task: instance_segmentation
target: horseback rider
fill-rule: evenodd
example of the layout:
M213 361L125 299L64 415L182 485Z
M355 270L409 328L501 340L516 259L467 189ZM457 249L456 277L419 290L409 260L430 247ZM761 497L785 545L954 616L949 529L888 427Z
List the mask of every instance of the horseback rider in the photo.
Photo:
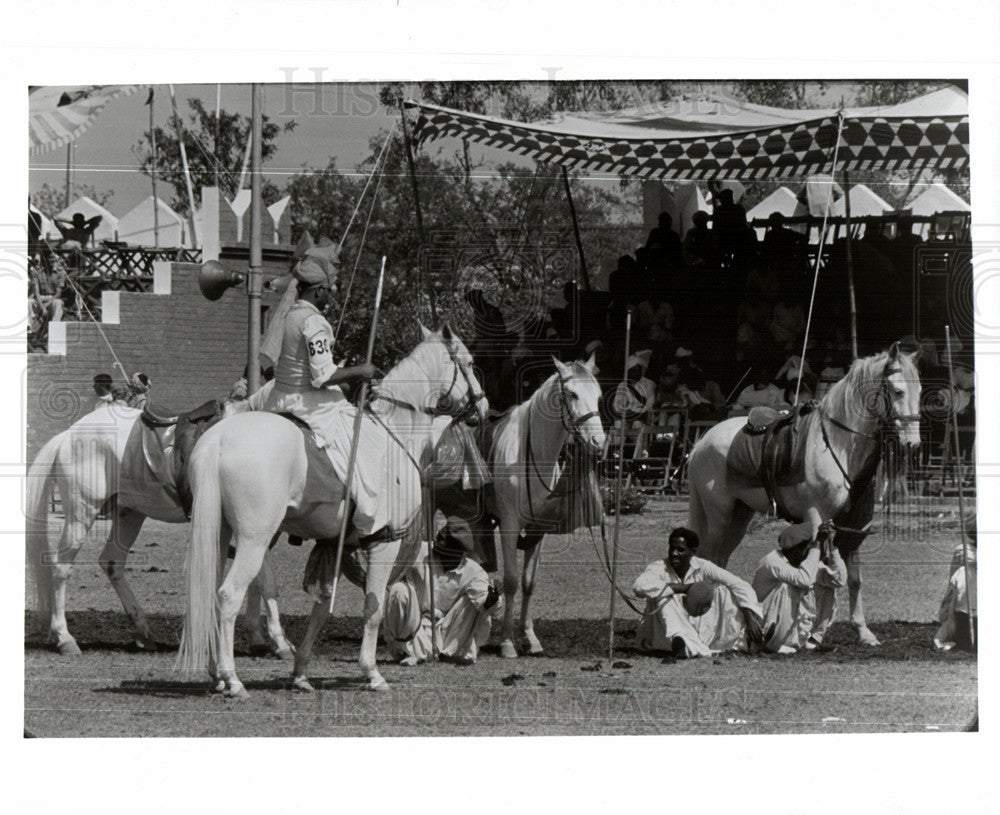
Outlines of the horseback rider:
M297 283L297 299L285 316L280 352L274 367L274 383L249 397L251 409L290 414L306 423L316 433L318 445L326 448L340 482L345 484L356 409L342 389L377 377L380 373L370 364L339 367L333 361L334 333L323 312L336 285L339 249L335 244L310 246L290 272ZM356 471L351 488L351 497L355 505L353 523L362 536L377 532L390 523L382 490L387 441L380 427L370 422L363 422L356 462Z

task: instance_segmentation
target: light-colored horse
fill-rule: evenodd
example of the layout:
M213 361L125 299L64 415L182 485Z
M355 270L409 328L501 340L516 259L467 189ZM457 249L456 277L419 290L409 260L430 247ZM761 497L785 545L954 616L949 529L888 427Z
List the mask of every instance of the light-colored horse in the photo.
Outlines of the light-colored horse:
M39 618L48 617L48 626L60 652L70 656L81 652L65 620L65 592L75 559L97 517L104 512L113 523L98 561L121 600L138 648L154 651L157 647L144 612L126 579L126 563L131 549L147 517L169 523L184 523L188 520L175 491L164 484L164 476L154 472L144 458L140 411L120 403L102 404L44 445L29 468L26 503L26 539L29 567L34 577ZM276 584L268 557L256 585L264 596L268 620L268 634L277 654L290 659L294 650L286 639L278 616ZM57 486L65 519L58 539L48 534L48 515L53 486ZM254 646L265 644L256 598L249 605L248 624Z
M594 377L595 365L593 357L586 362L563 363L554 359L557 371L543 383L529 399L513 408L498 422L487 458L493 482L487 486L487 506L498 519L503 551L503 583L505 606L500 655L509 658L516 657L514 603L518 588L517 555L519 540L524 553L521 581L522 596L520 622L523 648L530 654L542 654L543 648L534 631L530 608L543 535L554 527L570 528L578 525L566 517L568 511L586 509L581 504L590 498L585 492L591 487L588 472L568 472L561 454L569 443L576 442L584 458L599 457L605 444L605 434L598 410L602 390ZM599 492L593 512L602 513Z
M902 444L919 445L919 378L911 356L899 352L897 343L890 351L855 361L846 376L831 387L817 408L800 419L799 433L805 432L803 482L777 488L777 498L791 516L802 520L791 526L814 539L822 523L833 518L848 506L852 487L862 472L869 469L879 453L884 435L898 433ZM724 567L733 551L741 543L754 513L766 514L770 503L761 482L729 471L726 457L733 440L746 424L746 417L726 420L711 428L693 448L689 462L689 525L701 538L699 554ZM848 561L851 619L863 643L878 645L878 641L867 626L862 605L860 564L853 556Z
M233 625L248 584L259 569L269 541L278 529L307 538L328 539L339 537L345 487L338 483L308 485L307 454L302 431L284 417L260 411L228 417L205 433L194 448L191 466L193 501L191 549L189 555L187 613L177 667L188 672L208 669L224 694L244 699L247 693L236 673L233 652ZM431 458L433 446L433 418L437 415L463 416L474 422L485 418L488 405L471 370L472 358L461 340L448 331L431 333L424 329L424 340L382 380L372 407L394 436L387 460L397 486L392 488L397 515L418 522L421 505L420 477ZM401 538L365 544L368 563L365 588L364 629L360 663L372 690L388 687L376 666L376 647L388 580L401 549ZM313 641L327 619L327 600L314 603L307 634L295 657L295 686L310 689L305 677ZM236 554L231 568L219 586L220 553L231 540ZM354 531L346 544L353 549L360 545ZM303 500L303 496L319 492L322 498Z

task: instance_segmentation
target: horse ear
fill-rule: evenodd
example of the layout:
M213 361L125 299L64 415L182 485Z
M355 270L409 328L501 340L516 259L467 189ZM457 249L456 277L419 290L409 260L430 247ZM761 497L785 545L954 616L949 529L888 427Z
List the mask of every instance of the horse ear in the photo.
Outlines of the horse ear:
M588 359L584 363L584 367L592 374L596 373L597 369L596 358L596 353L592 353Z
M895 341L889 349L888 356L887 364L891 364L897 361L899 356L900 350L900 345L899 341Z
M422 322L418 320L418 324L420 328L423 340L427 339L433 334Z
M442 338L449 343L452 339L452 332L449 324L446 322L442 329Z
M552 358L559 375L563 378L569 377L571 374L571 370L569 366L563 363L557 358L554 355Z

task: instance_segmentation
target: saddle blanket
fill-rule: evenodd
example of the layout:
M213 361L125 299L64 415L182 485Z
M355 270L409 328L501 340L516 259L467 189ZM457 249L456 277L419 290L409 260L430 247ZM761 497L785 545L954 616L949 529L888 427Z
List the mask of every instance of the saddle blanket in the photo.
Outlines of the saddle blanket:
M747 425L734 437L727 454L727 466L731 472L748 478L761 480L770 493L774 486L782 486L800 483L804 477L804 444L806 437L803 419L812 408L807 404L788 414L777 414L769 422L761 423L761 414L748 416Z

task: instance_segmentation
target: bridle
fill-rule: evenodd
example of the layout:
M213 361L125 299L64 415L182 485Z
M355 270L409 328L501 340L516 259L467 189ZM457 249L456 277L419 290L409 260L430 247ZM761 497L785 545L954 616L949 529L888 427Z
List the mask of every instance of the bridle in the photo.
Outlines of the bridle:
M598 410L592 411L574 418L566 392L567 379L559 375L559 386L560 420L564 429L571 435L573 441L577 441L582 439L580 428L592 418L599 416Z
M867 413L878 420L874 433L867 433L857 430L829 415L821 407L817 410L823 439L834 461L852 490L857 477L852 479L847 470L836 454L830 440L826 425L826 421L844 431L878 443L875 452L877 457L881 458L881 449L887 439L899 439L899 423L919 421L919 414L902 414L897 411L893 401L889 377L902 372L899 367L886 368L883 373L882 382L877 403L884 403L886 409L884 413L879 409L874 410L867 403L863 406ZM867 471L871 465L861 467L861 474Z

